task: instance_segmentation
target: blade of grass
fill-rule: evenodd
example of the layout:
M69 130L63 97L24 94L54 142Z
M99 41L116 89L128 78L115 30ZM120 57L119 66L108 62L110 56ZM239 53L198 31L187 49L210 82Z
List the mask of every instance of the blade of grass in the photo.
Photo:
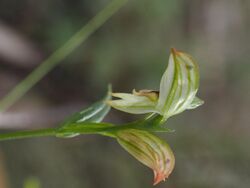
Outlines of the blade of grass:
M74 50L82 43L101 26L116 12L129 0L114 0L103 9L74 35L61 47L57 50L28 75L28 76L17 85L0 101L0 112L4 112L27 92L50 71L64 59Z

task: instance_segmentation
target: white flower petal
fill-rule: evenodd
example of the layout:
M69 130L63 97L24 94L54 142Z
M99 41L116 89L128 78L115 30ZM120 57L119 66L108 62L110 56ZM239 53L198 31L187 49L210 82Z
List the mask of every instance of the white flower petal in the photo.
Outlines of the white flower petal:
M202 105L203 103L204 105L204 101L200 99L197 97L195 97L193 101L191 103L187 108L188 109L194 109Z
M160 89L159 98L157 106L157 110L158 108L161 112L162 111L165 105L167 99L171 90L174 80L175 69L176 69L173 57L173 55L171 54L169 59L169 63L167 68L162 77L160 84Z
M155 106L157 101L153 101L149 99L149 98L145 96L141 96L125 93L113 93L112 96L120 98L121 99L107 101L108 104L114 108L128 113L137 114L141 114L153 112L156 112Z

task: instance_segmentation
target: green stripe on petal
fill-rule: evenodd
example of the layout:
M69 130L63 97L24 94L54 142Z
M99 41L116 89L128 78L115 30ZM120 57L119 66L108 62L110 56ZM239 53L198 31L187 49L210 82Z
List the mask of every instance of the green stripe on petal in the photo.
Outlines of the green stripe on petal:
M177 106L181 103L182 95L182 91L185 90L185 86L189 83L185 81L185 75L182 74L183 70L183 64L178 62L174 53L172 53L174 61L176 65L176 74L175 72L176 77L175 88L174 86L170 94L170 95L172 94L171 98L168 99L170 100L165 102L168 104L164 110L164 116L168 117L172 115Z
M178 107L174 112L174 114L176 114L180 113L186 109L188 108L188 107L192 102L193 101L198 90L199 84L199 70L198 66L192 58L187 54L182 52L178 52L176 53L177 61L184 65L187 72L187 77L182 79L184 79L189 83L187 84L188 92L183 97L185 98L183 102ZM184 87L185 87L185 85L181 86Z

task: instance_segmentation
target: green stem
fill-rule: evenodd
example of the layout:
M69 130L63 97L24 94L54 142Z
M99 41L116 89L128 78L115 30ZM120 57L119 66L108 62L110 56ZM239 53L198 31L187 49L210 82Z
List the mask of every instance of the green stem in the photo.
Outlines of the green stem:
M48 129L31 130L24 131L20 131L8 133L1 133L0 136L0 141L9 140L19 139L26 138L36 137L51 136L55 136L57 132L57 129L55 128L46 128Z
M57 50L43 62L23 80L8 93L0 102L0 113L6 110L25 94L29 90L40 80L50 71L64 59L74 50L82 43L101 26L116 12L129 0L114 0L109 4L100 12L93 18L81 29L66 42L62 47Z
M65 138L67 137L76 136L80 134L99 134L105 136L116 137L116 133L119 131L130 129L134 129L147 131L154 132L173 132L170 129L159 126L155 126L153 125L158 125L158 123L162 118L162 116L160 116L156 115L156 116L150 118L147 123L141 120L125 124L120 125L116 125L108 123L98 123L84 122L80 123L72 124L70 126L55 128L51 128L35 130L31 130L19 131L8 133L1 133L0 136L0 141L27 138L38 137L49 136L53 136Z
M121 129L121 128L113 126L111 127L92 127L91 128L92 124L85 124L85 126L83 127L77 128L73 127L65 128L66 129L51 128L35 130L29 130L19 131L7 133L1 133L0 136L0 141L11 140L21 139L28 138L42 137L49 136L63 137L67 137L67 135L76 134L99 134L109 136L115 137L114 136L113 132Z

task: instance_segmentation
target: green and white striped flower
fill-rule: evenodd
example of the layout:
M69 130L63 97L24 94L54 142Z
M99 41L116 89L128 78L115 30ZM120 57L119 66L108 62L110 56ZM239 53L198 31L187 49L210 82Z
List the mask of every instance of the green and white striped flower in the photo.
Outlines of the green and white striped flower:
M154 173L154 186L160 182L165 180L171 173L174 167L175 163L175 158L173 153L171 149L167 143L154 135L146 131L137 130L131 129L126 130L118 131L116 136L118 141L122 147L138 160L145 165L152 169Z
M117 109L129 113L136 114L153 113L157 113L163 116L165 120L169 117L180 113L187 109L193 109L203 104L203 101L196 97L199 85L199 72L198 65L194 61L191 56L185 53L178 51L174 49L171 49L168 66L162 77L160 84L159 92L151 90L143 90L137 91L133 90L132 94L126 93L113 93L112 95L120 99L117 99L108 101L108 104Z

